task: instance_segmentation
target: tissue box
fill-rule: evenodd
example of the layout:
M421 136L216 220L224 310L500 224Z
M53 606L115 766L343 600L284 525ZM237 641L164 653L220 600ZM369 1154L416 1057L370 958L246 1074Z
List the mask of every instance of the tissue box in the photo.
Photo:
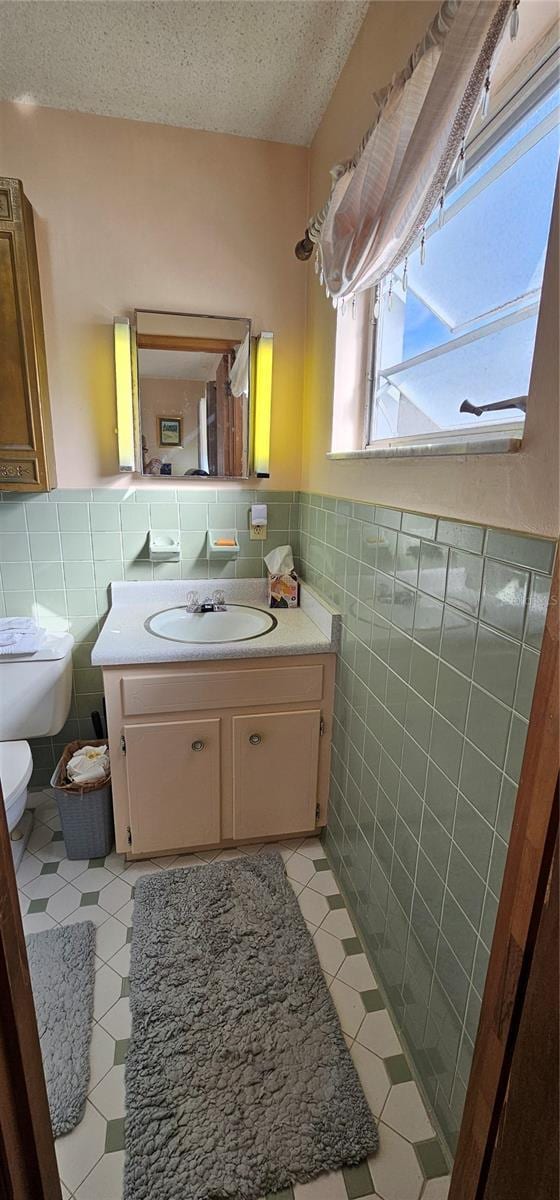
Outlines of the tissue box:
M294 570L288 574L268 574L268 603L271 608L294 608L298 606L299 594L299 587L298 578Z

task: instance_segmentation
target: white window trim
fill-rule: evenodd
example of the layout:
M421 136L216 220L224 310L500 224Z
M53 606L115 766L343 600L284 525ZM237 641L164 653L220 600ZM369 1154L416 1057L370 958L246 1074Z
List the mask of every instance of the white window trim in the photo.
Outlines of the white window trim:
M370 442L371 410L374 399L374 380L372 376L373 349L376 333L376 322L370 309L368 323L368 366L366 382L356 403L356 424L363 429L362 448L332 449L325 455L329 461L361 461L371 459L382 459L499 454L517 453L523 446L524 420L463 429L454 433L450 430L428 435ZM560 54L556 32L552 30L517 71L506 80L494 98L494 115L489 125L479 131L470 139L471 162L475 162L486 152L488 136L500 138L504 135L511 120L510 103L517 96L520 108L540 90L544 93L557 75ZM333 406L333 441L337 409ZM508 318L501 317L508 324Z

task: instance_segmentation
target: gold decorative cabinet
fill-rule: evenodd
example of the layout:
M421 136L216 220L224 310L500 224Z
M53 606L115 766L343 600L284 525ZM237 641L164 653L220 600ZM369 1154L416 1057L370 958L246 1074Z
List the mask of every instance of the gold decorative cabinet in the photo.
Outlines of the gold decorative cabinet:
M286 657L104 668L104 681L112 759L112 775L117 851L138 858L312 833L326 822L332 721L335 657L334 653Z
M0 177L0 490L40 492L52 489L56 484L38 267L32 209L19 180Z

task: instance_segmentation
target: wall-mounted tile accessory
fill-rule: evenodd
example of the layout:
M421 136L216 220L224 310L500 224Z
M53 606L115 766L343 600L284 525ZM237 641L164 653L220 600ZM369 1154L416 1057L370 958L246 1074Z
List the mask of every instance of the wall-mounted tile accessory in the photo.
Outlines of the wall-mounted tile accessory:
M0 269L0 289L2 293L2 354L0 358L0 406L2 410L2 436L0 444L0 485L17 492L44 492L55 487L56 481L39 279L32 206L24 194L21 180L0 177L0 220L2 224L2 259Z
M249 524L250 539L254 541L264 541L267 536L268 514L267 505L263 504L253 504L250 509Z
M273 332L262 332L256 340L256 375L253 440L253 467L257 478L269 478L272 383L273 348Z
M117 416L117 430L119 471L129 473L136 469L136 445L132 367L134 356L132 352L132 336L130 322L127 318L114 318L114 349Z
M159 562L174 562L180 560L180 539L178 531L169 533L150 530L149 537L149 557L152 561Z
M240 552L240 546L235 529L226 529L222 530L208 530L207 537L207 558L234 558L238 556Z

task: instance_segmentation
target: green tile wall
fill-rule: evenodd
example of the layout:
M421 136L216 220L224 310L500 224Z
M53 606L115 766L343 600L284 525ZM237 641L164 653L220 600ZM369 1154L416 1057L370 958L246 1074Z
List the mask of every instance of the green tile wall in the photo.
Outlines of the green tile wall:
M55 739L33 741L33 786L48 785L64 744L71 739L93 737L90 713L101 708L101 671L91 666L90 651L109 606L109 583L113 580L208 579L209 567L205 554L207 528L237 528L242 552L236 560L211 562L211 577L255 577L264 573L263 555L276 546L291 541L290 529L299 512L293 492L266 492L261 489L161 488L56 490L46 495L0 494L0 615L32 615L50 630L70 630L75 638L72 706L68 722ZM181 562L152 565L148 557L147 540L149 528L181 532ZM268 539L264 542L250 541L248 529L249 505L255 499L268 504Z
M454 1149L463 1106L511 824L548 597L555 543L457 522L318 495L300 494L299 538L295 547L300 573L343 612L343 638L337 673L330 812L325 844L371 954L375 969L413 1058L418 1075L450 1147Z
M290 540L302 575L343 612L343 637L337 672L330 815L324 843L351 905L425 1091L452 1150L462 1112L509 835L546 610L555 546L551 541L315 494L234 489L57 490L44 497L3 494L0 499L0 614L34 615L50 629L70 629L75 638L73 699L69 720L56 739L33 743L34 785L46 785L65 741L92 736L90 712L101 707L101 672L91 667L90 652L107 609L109 581L209 577L204 550L207 527L238 528L241 558L210 567L212 575L256 576L263 572L263 553ZM154 566L147 557L148 529L180 530L182 562ZM256 496L269 504L269 538L264 544L248 540L248 508Z

